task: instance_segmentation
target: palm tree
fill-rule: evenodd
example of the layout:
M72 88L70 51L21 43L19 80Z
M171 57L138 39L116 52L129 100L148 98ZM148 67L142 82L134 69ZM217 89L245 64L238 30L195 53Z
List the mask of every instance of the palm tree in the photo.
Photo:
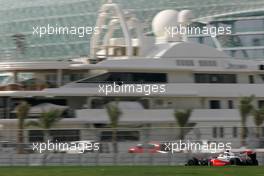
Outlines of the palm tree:
M253 104L252 106L252 102L254 98L253 94L252 96L248 97L243 97L240 101L239 112L240 110L241 122L242 127L241 130L241 145L243 146L247 145L246 144L245 140L247 136L247 129L246 124L248 116L251 114L254 109Z
M52 126L61 119L61 114L62 114L61 110L56 109L52 109L52 110L46 112L42 112L38 120L39 121L29 121L27 124L27 126L33 126L41 128L44 130L44 141L46 142L50 139L50 135L49 130Z
M18 119L18 127L17 142L18 144L17 153L22 154L23 152L24 135L25 120L28 116L28 113L30 109L30 105L25 101L22 101L18 106L17 105L15 109L16 115L16 116Z
M256 126L256 137L259 138L260 136L260 127L264 121L264 107L258 110L254 110L253 114L254 120L254 122Z
M192 110L188 109L189 110L179 111L175 110L174 115L175 119L177 122L180 128L180 134L179 136L181 140L183 140L185 136L185 130L184 128L188 126L190 117L191 117Z
M114 153L118 153L117 138L117 129L119 121L119 119L122 114L122 113L118 107L116 102L115 104L112 103L108 103L106 107L107 113L110 119L110 123L112 130L112 141L113 149Z

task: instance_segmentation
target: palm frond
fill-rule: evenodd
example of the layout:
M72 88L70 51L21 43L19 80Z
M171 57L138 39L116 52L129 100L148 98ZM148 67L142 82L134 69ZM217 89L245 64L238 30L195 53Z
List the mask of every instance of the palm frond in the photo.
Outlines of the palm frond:
M32 121L34 120L26 122L25 126L28 127L32 127L30 126L42 128L42 125L37 121Z
M258 110L254 110L253 114L254 120L255 125L257 126L261 126L264 121L264 108L262 108Z
M110 119L111 126L114 128L116 128L118 124L119 120L119 118L122 114L121 110L118 108L117 103L115 104L109 103L111 104L107 104L106 107L107 112Z
M29 110L30 110L30 106L26 101L22 101L19 105L16 106L15 111L18 119L23 119L27 118Z
M55 109L45 112L42 113L39 119L39 123L41 123L44 129L48 129L52 127L54 124L60 120L61 120L61 116L62 112L61 111L57 109Z
M192 110L188 109L188 110L181 111L175 110L174 115L175 118L177 122L180 127L184 127L187 126L188 123L191 116Z
M240 113L241 119L242 124L245 124L246 122L247 117L251 114L254 109L254 105L253 107L252 102L254 100L254 96L253 95L248 97L243 97L240 101L239 109Z

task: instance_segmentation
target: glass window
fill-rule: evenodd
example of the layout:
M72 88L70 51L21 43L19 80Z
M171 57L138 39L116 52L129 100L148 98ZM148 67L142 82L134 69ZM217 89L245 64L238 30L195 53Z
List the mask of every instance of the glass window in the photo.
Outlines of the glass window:
M233 138L236 138L238 135L237 127L233 127Z
M228 100L228 107L229 109L233 109L234 108L233 103L233 101L232 100Z
M220 132L220 138L224 138L224 128L222 127L219 128Z
M43 131L39 130L30 130L29 133L29 142L40 142L44 141Z
M93 77L83 80L77 82L79 83L99 83L106 82L110 75L109 73L104 73L106 74L103 74Z
M262 75L259 75L263 83L264 81L264 74L260 74ZM263 69L264 71L264 68Z
M80 130L52 130L51 132L50 130L50 135L51 135L54 142L56 141L61 142L62 142L79 141L80 139Z
M176 60L176 64L179 66L194 66L194 64L193 60Z
M57 83L57 78L56 74L49 74L47 75L46 76L46 81L50 88L51 87L56 87Z
M142 83L163 83L167 82L167 78L165 73L133 73L127 72L123 73L115 72L110 72L98 76L86 79L78 82L79 83L111 83L116 82L131 83L135 84Z
M195 83L237 83L237 76L234 74L208 74L198 73L194 75Z
M131 73L128 75L131 75L132 79L133 82L136 83L163 83L167 82L166 75L165 73Z
M254 84L255 82L254 76L253 75L249 75L249 82L250 84Z
M252 41L252 45L255 46L261 46L261 40L258 38L253 38Z
M217 127L213 127L212 132L213 138L217 138Z
M118 131L117 134L117 141L138 141L139 139L139 131ZM102 132L101 133L101 141L112 141L112 131L104 131Z
M209 103L210 109L221 109L221 102L218 100L210 100Z
M206 60L199 60L199 65L205 67L216 67L217 66L217 62L216 61Z
M51 139L54 143L55 141L62 142L79 141L80 139L80 131L78 130L51 130L50 133ZM44 134L42 130L30 130L29 133L29 142L43 142L44 140Z
M260 108L264 107L264 100L259 100L258 103L258 107Z
M155 105L159 106L163 106L164 105L164 101L162 99L158 99L154 101Z

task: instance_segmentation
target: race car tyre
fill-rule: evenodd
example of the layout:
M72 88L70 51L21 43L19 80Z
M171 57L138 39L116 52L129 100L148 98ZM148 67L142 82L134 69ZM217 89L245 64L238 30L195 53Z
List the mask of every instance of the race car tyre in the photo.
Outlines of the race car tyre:
M196 163L192 160L188 160L187 165L190 166L194 166L195 164Z
M202 160L201 163L202 166L208 166L208 161L206 160Z
M252 164L255 166L258 166L259 165L258 160L253 160Z
M253 165L253 161L251 160L245 160L245 162L244 160L242 164L248 166Z
M199 160L198 159L194 157L195 158L193 158L189 160L188 159L187 165L190 166L195 166L199 165Z
M241 163L239 159L237 158L234 158L230 159L230 164L233 165L241 165Z

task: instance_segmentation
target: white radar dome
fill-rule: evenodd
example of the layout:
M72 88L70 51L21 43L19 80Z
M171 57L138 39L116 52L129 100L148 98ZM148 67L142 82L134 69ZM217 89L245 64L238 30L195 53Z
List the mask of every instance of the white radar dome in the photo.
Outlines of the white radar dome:
M157 37L164 37L166 36L166 32L165 28L168 27L177 26L178 24L178 12L175 10L166 10L159 12L154 18L152 22L152 29L154 33Z
M178 22L181 23L186 24L190 24L193 18L193 14L191 10L183 10L179 12L178 17Z

